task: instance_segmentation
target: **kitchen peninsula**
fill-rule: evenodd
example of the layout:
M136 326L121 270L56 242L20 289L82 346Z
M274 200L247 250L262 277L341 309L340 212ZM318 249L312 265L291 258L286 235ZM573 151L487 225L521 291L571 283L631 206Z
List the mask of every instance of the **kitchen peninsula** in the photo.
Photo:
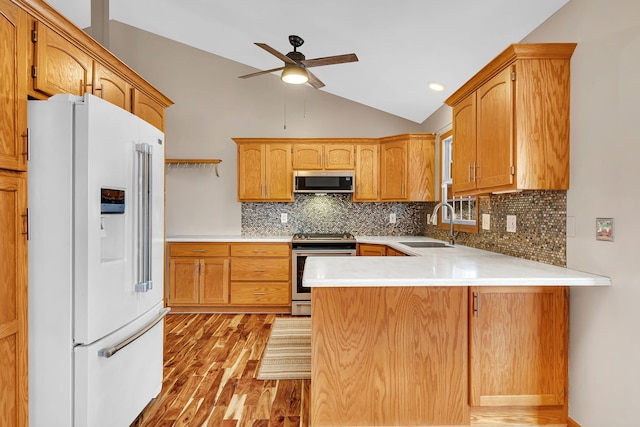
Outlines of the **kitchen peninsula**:
M383 244L415 256L405 257L380 257L314 258L307 262L303 284L312 288L312 346L311 423L315 426L386 426L503 425L567 424L568 291L571 286L610 286L609 278L466 247L412 248L393 238L359 238L357 242Z

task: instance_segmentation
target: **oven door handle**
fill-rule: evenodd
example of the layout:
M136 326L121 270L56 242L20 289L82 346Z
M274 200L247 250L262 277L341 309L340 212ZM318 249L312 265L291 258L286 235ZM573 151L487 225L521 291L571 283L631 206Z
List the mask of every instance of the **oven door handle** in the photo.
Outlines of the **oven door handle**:
M321 256L344 255L356 255L356 249L342 250L337 249L331 250L324 250L320 249L316 250L299 250L293 249L291 253L295 256Z

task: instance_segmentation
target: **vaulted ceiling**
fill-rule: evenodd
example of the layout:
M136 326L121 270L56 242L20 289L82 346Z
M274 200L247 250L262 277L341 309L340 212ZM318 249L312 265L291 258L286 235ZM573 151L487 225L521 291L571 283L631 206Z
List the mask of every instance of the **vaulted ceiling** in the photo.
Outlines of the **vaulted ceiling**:
M312 3L306 0L244 0L222 1L200 0L109 0L109 18L250 66L246 73L283 66L280 60L256 46L254 42L265 43L284 54L292 50L287 37L293 34L301 36L305 42L299 49L308 59L350 53L357 53L358 62L312 68L313 73L327 85L320 90L420 123L441 106L444 100L482 67L510 44L518 42L570 0L325 0ZM49 0L50 4L82 29L91 26L91 0ZM427 88L430 81L444 84L444 91L436 92ZM279 78L279 72L253 78L260 79Z

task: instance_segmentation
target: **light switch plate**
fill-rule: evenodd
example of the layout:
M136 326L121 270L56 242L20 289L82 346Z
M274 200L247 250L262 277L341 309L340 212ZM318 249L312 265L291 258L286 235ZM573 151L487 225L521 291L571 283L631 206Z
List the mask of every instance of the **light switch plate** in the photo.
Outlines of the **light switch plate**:
M281 213L281 223L287 223L288 221L288 214L286 213Z
M506 231L515 233L516 231L516 216L514 215L507 215L506 218L507 222Z
M394 213L390 213L389 218L389 223L394 224L396 223L396 214Z
M490 230L490 214L482 214L482 229L485 230Z

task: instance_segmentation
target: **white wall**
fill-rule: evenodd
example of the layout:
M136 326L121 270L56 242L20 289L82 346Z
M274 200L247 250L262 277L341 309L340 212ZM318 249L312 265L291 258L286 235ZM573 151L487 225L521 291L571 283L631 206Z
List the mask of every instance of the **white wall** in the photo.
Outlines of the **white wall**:
M175 102L167 111L166 128L167 158L219 158L223 160L219 167L221 178L204 170L171 169L167 174L167 234L240 234L240 205L237 201L236 148L231 137L377 137L412 132L422 132L419 124L344 99L310 87L285 85L276 74L238 80L238 76L256 71L249 67L117 22L112 20L110 30L110 48L120 58Z
M638 122L640 117L640 2L636 0L573 0L526 38L524 42L578 42L571 65L571 187L567 196L567 216L575 218L575 237L567 237L567 267L610 276L613 282L612 287L593 289L572 289L570 301L570 378L569 415L583 427L628 427L640 425L638 406L640 399L640 280L637 269L640 264L640 227L634 218L640 214L640 151ZM595 217L613 217L615 221L615 242L595 241Z

